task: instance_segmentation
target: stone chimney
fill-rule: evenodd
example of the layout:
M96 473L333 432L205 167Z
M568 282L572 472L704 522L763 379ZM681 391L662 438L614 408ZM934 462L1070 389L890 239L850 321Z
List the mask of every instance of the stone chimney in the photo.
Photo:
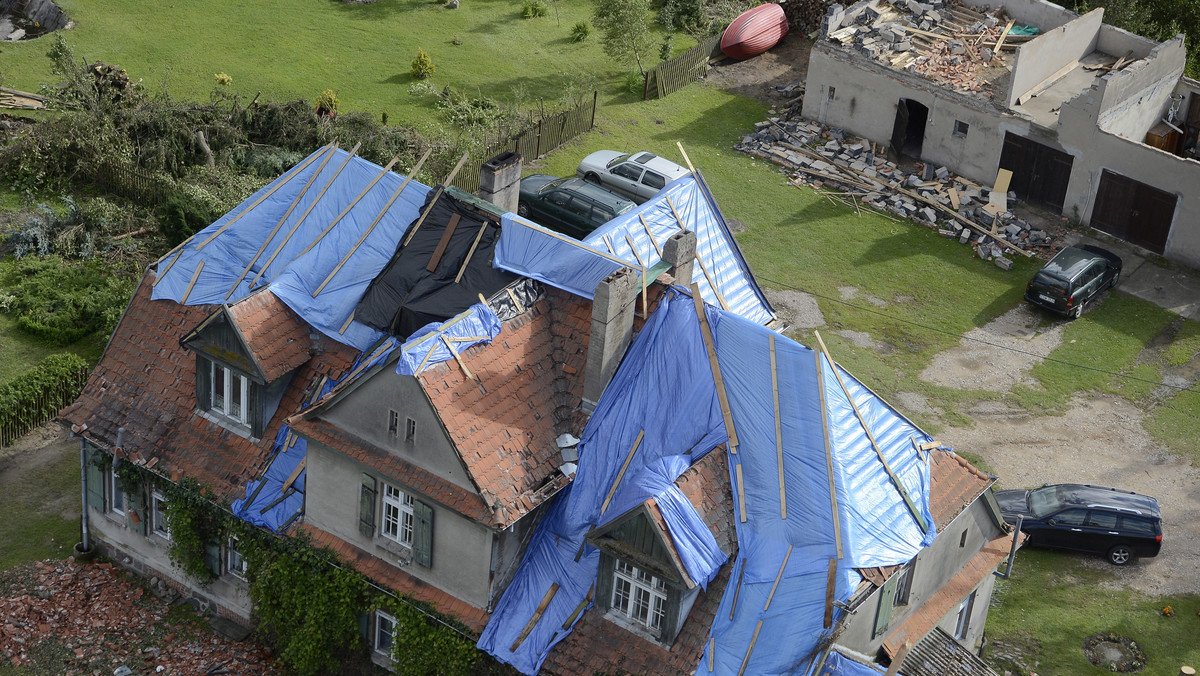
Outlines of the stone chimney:
M632 268L623 268L608 276L598 284L594 293L592 318L586 367L582 405L585 412L591 413L614 374L630 342L637 296L640 290L638 275Z
M485 162L481 167L479 197L491 202L507 212L514 212L518 209L519 187L524 157L514 151L505 151Z
M663 245L662 260L671 266L667 272L675 279L674 283L687 288L691 284L696 252L696 245L697 241L695 232L690 230L682 230L672 235Z

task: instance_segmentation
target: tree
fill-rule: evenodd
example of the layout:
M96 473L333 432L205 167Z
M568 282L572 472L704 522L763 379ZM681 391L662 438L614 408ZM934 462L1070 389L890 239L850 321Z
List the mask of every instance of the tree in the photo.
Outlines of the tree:
M649 17L650 7L649 0L596 0L596 8L593 20L594 25L604 34L603 41L605 53L615 60L625 63L634 60L641 74L646 75L643 60L653 52L655 41L649 29Z

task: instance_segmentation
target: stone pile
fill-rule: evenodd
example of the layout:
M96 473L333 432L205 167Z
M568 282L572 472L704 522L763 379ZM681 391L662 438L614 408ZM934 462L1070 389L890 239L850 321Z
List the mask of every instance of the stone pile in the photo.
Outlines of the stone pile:
M1001 73L993 69L1008 69L1001 54L1033 36L1010 34L1014 24L1000 8L983 10L968 7L955 0L896 0L896 2L862 2L845 9L840 5L833 5L824 19L821 33L825 38L856 50L888 66L920 74L940 84L990 98L994 96L990 83Z
M1012 262L1006 255L1032 255L1036 251L1057 248L1053 236L1021 219L1010 211L987 206L993 201L1008 205L1017 199L1011 191L1003 200L992 200L991 189L950 173L947 168L928 163L917 163L911 173L883 157L883 148L866 139L855 138L836 128L826 128L811 120L773 118L755 125L754 133L743 136L735 149L783 167L793 184L831 189L826 195L858 208L862 205L914 221L973 248L976 256L995 262L998 267L1011 270Z

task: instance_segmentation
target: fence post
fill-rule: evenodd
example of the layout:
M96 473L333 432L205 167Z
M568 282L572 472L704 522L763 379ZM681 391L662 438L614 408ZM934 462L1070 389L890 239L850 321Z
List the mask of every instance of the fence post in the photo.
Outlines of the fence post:
M537 134L535 142L535 150L534 157L535 159L541 157L541 148L542 132L543 122L540 118L538 122Z
M593 104L591 114L591 121L589 126L589 130L594 128L594 124L598 99L598 90L594 90L593 97Z

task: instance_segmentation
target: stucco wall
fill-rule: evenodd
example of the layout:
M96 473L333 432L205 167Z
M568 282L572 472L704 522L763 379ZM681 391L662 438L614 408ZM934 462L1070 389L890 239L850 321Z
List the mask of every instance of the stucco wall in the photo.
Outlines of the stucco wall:
M848 53L836 46L818 42L811 51L803 115L881 143L890 144L898 102L902 98L916 100L929 108L922 156L972 180L988 185L994 181L1005 134L1009 130L1024 136L1029 134L1030 123L990 103L937 87L928 80L883 67L856 53ZM955 120L967 123L969 127L965 137L953 135ZM835 90L833 97L828 97L831 85Z
M1002 4L1005 12L1019 24L1035 26L1045 31L1058 27L1076 18L1077 14L1057 4L1043 0L1011 0ZM982 8L993 8L998 4L991 0L963 0L963 4L969 7Z
M1007 103L1010 107L1016 105L1018 98L1039 86L1042 82L1073 61L1094 51L1103 17L1103 9L1096 9L1059 27L1043 31L1038 37L1022 45L1016 53L1012 68Z
M932 596L993 538L998 534L999 530L982 500L976 500L940 532L932 545L917 554L907 605L893 607L887 629L877 638L872 638L880 601L881 589L876 589L873 593L846 622L846 629L837 642L852 650L869 655L875 655L885 639ZM975 617L985 618L992 587L990 577L980 585L965 645L977 645L983 633L984 622ZM953 634L955 617L952 613L948 619L939 623L942 627L949 620L948 633ZM965 544L960 546L961 537L964 530L968 534Z
M434 512L433 523L432 568L412 563L402 566L405 572L480 608L487 608L493 543L491 530L413 492L414 497L431 506ZM396 556L361 534L358 527L361 474L365 472L404 489L408 488L394 478L384 476L311 440L308 444L306 472L306 512L305 521L385 560L396 562ZM380 512L377 504L376 514L378 519Z
M1170 105L1170 96L1175 90L1185 67L1186 53L1182 37L1177 37L1154 48L1147 57L1121 70L1107 74L1104 78L1098 122L1103 130L1137 141L1143 141L1147 131L1154 127L1164 116Z
M1131 58L1138 59L1146 57L1158 42L1105 23L1101 28L1098 37L1097 49L1103 53L1119 57L1132 52Z
M387 449L415 465L468 490L475 490L432 405L414 377L395 374L392 366L388 366L368 379L343 399L321 414L322 418L383 449ZM389 413L392 409L399 413L398 434L393 438L388 433ZM406 418L412 418L416 424L415 441L405 442Z

